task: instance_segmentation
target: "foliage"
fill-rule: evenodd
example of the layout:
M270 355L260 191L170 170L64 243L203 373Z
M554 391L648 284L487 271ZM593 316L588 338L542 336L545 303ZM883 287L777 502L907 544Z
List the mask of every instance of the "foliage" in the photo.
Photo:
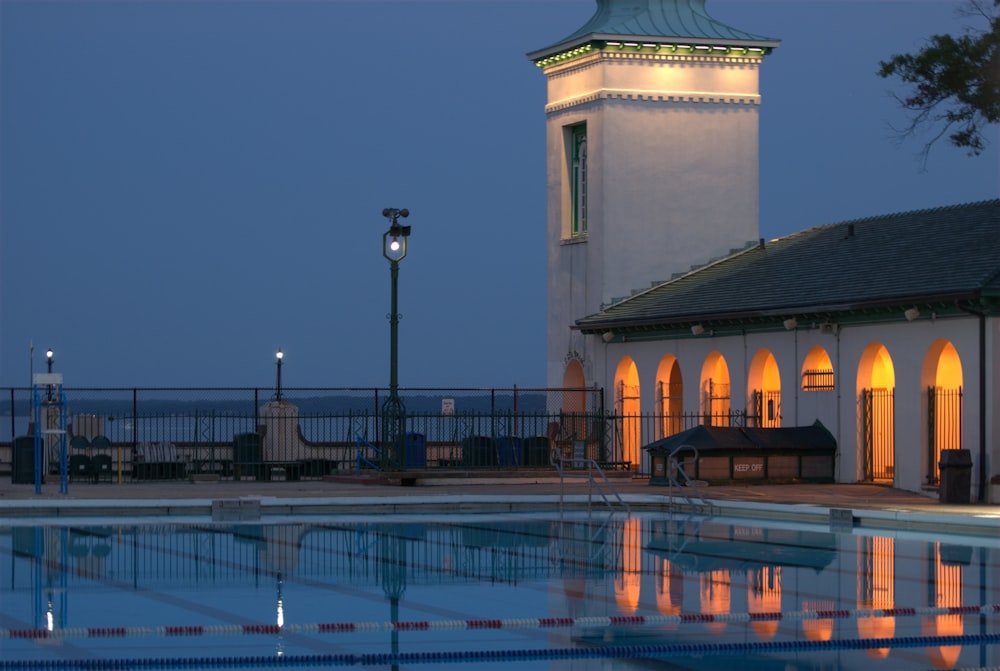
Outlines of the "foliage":
M925 160L932 144L946 134L953 146L967 148L969 155L980 155L988 143L984 136L986 125L1000 123L1000 0L969 0L966 15L985 18L989 27L979 32L971 30L957 37L950 35L933 35L917 53L895 55L889 60L880 62L879 76L883 78L896 77L913 86L909 97L897 97L902 107L912 113L909 125L900 131L902 138L914 135L918 128L930 129L933 134L922 150Z

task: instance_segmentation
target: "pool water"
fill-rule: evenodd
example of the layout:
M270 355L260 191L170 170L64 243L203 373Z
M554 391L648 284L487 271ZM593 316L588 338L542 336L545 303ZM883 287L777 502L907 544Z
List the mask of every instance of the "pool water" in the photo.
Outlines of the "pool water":
M660 514L579 515L303 517L220 523L198 519L98 520L79 526L0 526L0 668L324 668L350 665L361 668L594 669L930 669L986 667L1000 663L1000 540L959 536L923 537L905 533L833 532L824 527Z

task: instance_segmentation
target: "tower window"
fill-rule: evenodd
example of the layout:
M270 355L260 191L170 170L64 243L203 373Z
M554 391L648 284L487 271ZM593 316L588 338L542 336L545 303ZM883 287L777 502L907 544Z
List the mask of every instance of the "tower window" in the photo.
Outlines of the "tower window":
M586 123L571 127L572 158L571 165L571 186L572 208L571 234L573 237L587 235L587 186L588 172Z

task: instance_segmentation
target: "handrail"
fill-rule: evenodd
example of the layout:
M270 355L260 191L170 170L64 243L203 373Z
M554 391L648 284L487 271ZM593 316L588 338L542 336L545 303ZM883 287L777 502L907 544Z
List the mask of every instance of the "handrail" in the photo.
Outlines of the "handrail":
M609 508L613 510L613 504L601 487L595 480L594 475L595 470L613 496L626 512L631 512L627 503L616 490L596 460L587 458L579 458L575 457L568 459L564 458L558 448L553 448L550 452L550 464L554 466L560 475L560 505L562 505L564 494L563 490L566 462L571 462L573 471L582 471L586 465L586 476L588 480L588 499L592 499L595 485L597 485L598 493ZM579 476L585 474L581 472Z
M697 481L691 479L683 467L697 463L699 454L697 447L685 443L676 448L668 455L667 468L667 475L669 482L669 497L673 500L673 491L675 487L679 489L689 505L694 505L695 500L682 491L682 486L688 486L694 493L698 501L704 505L705 500L699 489ZM678 459L678 453L682 450L690 451L692 455L690 459L682 461ZM676 479L678 474L682 477L683 484Z
M381 470L378 465L370 461L361 454L364 447L374 450L377 454L381 456L381 450L377 447L359 435L356 436L357 458L357 475L361 475L362 464L365 464L369 467L377 471Z

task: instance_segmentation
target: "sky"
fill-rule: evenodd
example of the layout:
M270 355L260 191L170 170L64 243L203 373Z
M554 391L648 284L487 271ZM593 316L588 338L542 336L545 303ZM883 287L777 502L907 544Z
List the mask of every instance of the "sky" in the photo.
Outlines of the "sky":
M275 351L282 349L284 387L388 387L390 271L381 251L385 207L410 209L408 256L399 264L399 385L404 388L544 387L545 383L545 76L525 56L572 33L594 14L595 0L77 0L0 0L0 386L27 387L51 347L66 387L268 387L275 382ZM1000 136L992 127L989 148L978 158L938 141L925 164L919 156L925 137L900 143L895 131L908 120L893 96L906 90L876 75L879 60L918 49L928 36L976 25L956 12L965 3L947 0L707 0L709 14L734 27L782 41L761 67L760 150L760 236L770 238L853 218L996 198L1000 193Z

